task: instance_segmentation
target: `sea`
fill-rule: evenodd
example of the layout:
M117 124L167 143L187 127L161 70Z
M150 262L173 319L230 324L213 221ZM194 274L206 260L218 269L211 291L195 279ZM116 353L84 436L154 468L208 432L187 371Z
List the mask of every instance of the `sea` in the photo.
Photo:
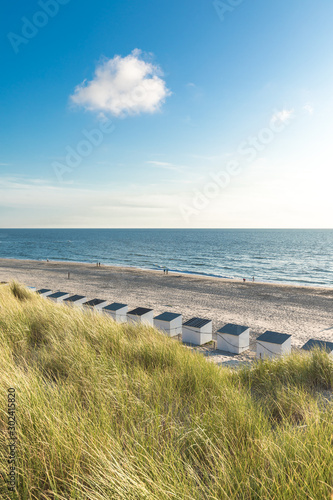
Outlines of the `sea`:
M311 229L0 229L0 258L4 258L94 263L158 270L168 268L169 272L177 272L219 277L252 280L264 282L310 286L333 287L333 230Z

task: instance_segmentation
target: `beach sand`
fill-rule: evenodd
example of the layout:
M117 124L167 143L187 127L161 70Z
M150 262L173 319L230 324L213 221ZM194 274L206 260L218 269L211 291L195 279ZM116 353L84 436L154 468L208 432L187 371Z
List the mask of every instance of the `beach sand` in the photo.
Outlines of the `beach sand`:
M129 308L145 307L154 309L154 315L167 311L181 313L185 321L195 316L213 320L213 333L226 323L235 323L251 327L251 349L240 355L232 355L216 350L214 345L197 348L215 363L235 366L254 359L254 339L260 334L267 330L291 334L293 348L300 348L310 337L333 342L333 288L305 287L240 281L200 276L171 273L164 275L162 271L153 271L119 267L90 264L0 259L0 281L16 280L27 285L85 295L90 299L97 298L128 304ZM68 271L71 276L68 280Z

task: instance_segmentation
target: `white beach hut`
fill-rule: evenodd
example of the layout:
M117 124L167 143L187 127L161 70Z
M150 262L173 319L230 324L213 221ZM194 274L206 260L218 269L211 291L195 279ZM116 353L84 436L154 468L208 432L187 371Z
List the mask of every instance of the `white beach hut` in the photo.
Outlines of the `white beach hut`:
M67 305L80 306L84 304L84 303L88 301L87 297L79 295L74 295L67 298L62 302Z
M267 331L256 339L256 352L257 358L263 358L280 356L291 352L291 335L275 332Z
M235 354L239 354L248 349L249 345L250 327L244 326L229 323L222 327L217 333L217 349Z
M311 339L301 348L304 350L309 351L318 348L325 350L327 352L333 357L333 342L330 342L322 340Z
M122 323L128 322L127 321L128 305L123 304L119 303L113 303L109 305L102 308L102 311L110 316L116 321Z
M127 317L129 322L136 323L143 323L151 325L153 325L153 311L154 310L140 307L128 312Z
M49 289L41 289L36 292L36 293L40 295L42 297L47 297L53 293L53 291Z
M49 299L57 303L61 303L64 300L70 296L70 294L65 292L59 292L61 291L54 293L48 296L48 300Z
M107 305L107 301L106 301L102 299L93 299L86 302L84 303L84 307L91 310L98 311L100 312L104 306L105 307Z
M168 312L164 312L154 318L154 326L160 330L168 336L171 337L178 335L182 333L182 315L180 314Z
M212 340L212 322L211 320L194 317L183 324L182 331L182 341L186 343L197 345L202 345Z

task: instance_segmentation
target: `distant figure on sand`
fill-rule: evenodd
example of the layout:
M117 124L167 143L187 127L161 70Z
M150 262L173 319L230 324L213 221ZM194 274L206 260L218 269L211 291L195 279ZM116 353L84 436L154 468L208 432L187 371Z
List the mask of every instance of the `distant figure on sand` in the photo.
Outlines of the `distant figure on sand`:
M247 279L243 278L243 282L246 282L246 280Z
M255 281L255 277L253 275L252 281L254 282Z
M70 279L70 272L68 272L68 279Z

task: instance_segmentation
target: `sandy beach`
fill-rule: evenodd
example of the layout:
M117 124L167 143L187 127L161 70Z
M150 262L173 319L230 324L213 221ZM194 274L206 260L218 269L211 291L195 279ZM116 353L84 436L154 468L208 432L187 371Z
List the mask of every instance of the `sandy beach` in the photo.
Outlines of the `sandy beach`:
M0 259L0 281L16 280L27 285L85 295L90 299L100 298L113 302L120 302L128 304L129 308L142 307L153 308L156 315L167 310L182 313L185 321L194 316L213 319L213 333L226 323L235 323L251 327L251 341L266 330L271 330L291 334L293 348L300 348L309 338L314 338L333 341L333 288L306 287L238 281L207 277L169 273L165 275L160 271L152 271L130 268L107 266L98 267L94 264L31 261L25 260ZM239 356L229 355L211 347L198 349L204 352L210 360L220 364L236 365L243 362L252 360L254 356L254 344L249 351Z

